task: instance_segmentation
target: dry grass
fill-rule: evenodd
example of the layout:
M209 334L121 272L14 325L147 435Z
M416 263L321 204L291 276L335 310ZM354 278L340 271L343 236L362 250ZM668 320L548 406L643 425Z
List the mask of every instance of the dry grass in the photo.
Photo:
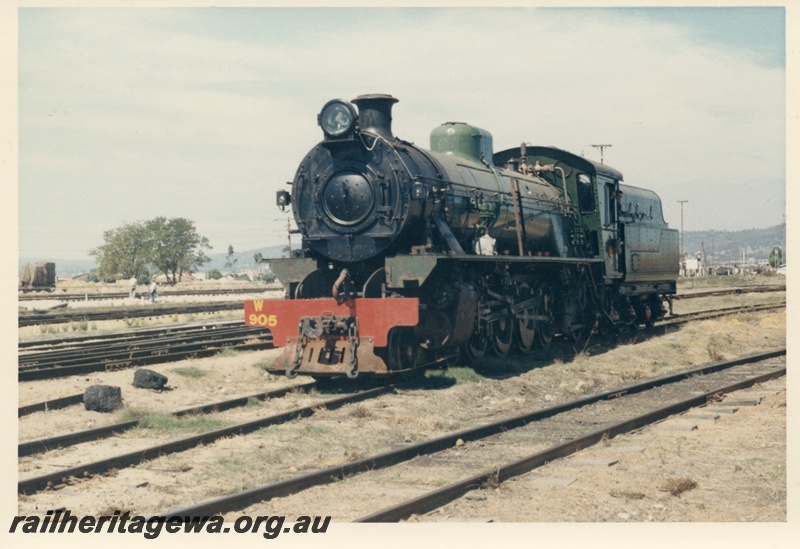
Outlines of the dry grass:
M496 489L500 487L501 483L499 479L499 474L496 472L489 475L486 480L482 483L481 488L484 489Z
M645 494L638 492L627 491L621 490L613 490L609 492L609 496L616 498L628 500L640 500L646 498Z
M146 409L130 407L123 410L117 416L119 421L139 420L136 430L146 430L167 435L187 433L199 433L226 427L229 423L211 415L191 415L180 417L164 413L158 413Z
M351 417L363 419L372 416L372 412L363 404L359 403L349 407L348 413Z
M698 486L697 482L688 478L667 478L661 486L659 490L670 493L673 496L678 497L683 493L694 489Z
M193 366L188 367L179 367L170 369L169 372L176 374L183 377L190 378L201 378L207 376L208 372Z

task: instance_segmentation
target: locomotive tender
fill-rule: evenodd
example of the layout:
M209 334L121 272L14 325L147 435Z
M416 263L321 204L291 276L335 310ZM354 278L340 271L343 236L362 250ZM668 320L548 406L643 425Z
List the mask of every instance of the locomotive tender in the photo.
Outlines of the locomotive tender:
M623 185L621 172L557 148L526 145L494 153L491 133L468 124L448 122L432 131L430 151L392 136L391 109L397 98L373 93L348 102L336 99L325 104L317 118L325 137L302 160L289 191L278 191L278 207L291 206L303 245L296 257L270 260L270 267L286 290L286 299L245 301L245 324L270 328L275 345L285 349L269 371L317 376L401 373L453 358L461 352L476 360L489 352L501 357L515 350L526 354L547 346L557 334L577 340L590 331L617 325L650 325L664 316L676 288L679 264L678 233L664 222L659 196L649 190Z

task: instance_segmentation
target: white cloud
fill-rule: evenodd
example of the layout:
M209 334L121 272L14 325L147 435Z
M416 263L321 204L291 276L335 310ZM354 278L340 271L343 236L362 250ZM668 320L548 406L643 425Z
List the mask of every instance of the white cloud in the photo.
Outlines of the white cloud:
M295 24L308 40L279 40L269 12L255 10L252 17L263 17L263 35L235 35L187 29L186 19L214 18L214 13L176 10L68 10L25 21L20 30L22 184L43 197L56 174L84 191L137 188L145 200L110 205L105 219L110 229L121 218L148 218L156 208L162 213L190 211L199 226L214 227L210 238L216 247L278 243L265 222L279 216L273 205L275 191L291 179L301 158L321 137L314 118L326 99L375 92L391 93L401 101L395 108L394 134L427 147L429 131L444 121L459 120L480 125L494 134L496 149L515 146L523 140L597 155L589 143L609 142L606 161L623 172L628 183L652 188L661 194L671 223L676 224L674 200L686 198L699 213L687 228L734 229L780 223L784 180L784 71L755 64L740 52L697 44L684 29L618 13L560 12L556 10L433 10L336 12L330 29L310 11L298 12ZM21 191L22 248L35 245L23 230L39 216L47 199L31 200ZM753 204L768 198L762 217L752 211ZM68 211L58 222L69 223Z

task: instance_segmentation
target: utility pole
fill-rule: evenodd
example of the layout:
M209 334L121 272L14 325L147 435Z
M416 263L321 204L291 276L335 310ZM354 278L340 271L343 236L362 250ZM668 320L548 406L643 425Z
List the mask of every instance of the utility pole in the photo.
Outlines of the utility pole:
M286 217L287 229L288 252L288 257L291 257L292 248L291 235L291 218L288 214ZM282 221L279 219L274 219L274 221Z
M702 276L706 276L708 272L707 265L707 260L705 251L704 242L701 242L702 258ZM698 262L698 272L700 269L700 262Z
M611 144L592 144L591 146L595 148L599 148L600 150L601 162L602 165L604 163L604 159L603 154L605 148L608 148L612 146Z
M730 251L731 243L729 238L727 243L728 245L727 253L728 259L728 268L729 274L732 274L731 253Z
M685 274L685 258L684 235L684 204L689 200L677 200L681 206L681 234L680 232L681 240L680 247L681 267Z
M291 219L287 214L287 236L289 252L288 256L291 257L292 252L291 233Z
M714 230L711 230L711 274L715 274L715 265L714 244Z
M782 236L781 259L780 264L785 264L786 250L786 217L784 213L782 224Z

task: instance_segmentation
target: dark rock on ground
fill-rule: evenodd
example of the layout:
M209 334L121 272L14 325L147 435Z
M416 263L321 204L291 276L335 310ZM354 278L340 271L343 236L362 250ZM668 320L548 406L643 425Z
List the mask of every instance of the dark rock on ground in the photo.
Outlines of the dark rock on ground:
M161 374L152 370L144 369L139 369L134 372L134 378L133 385L138 388L153 389L160 390L167 384L168 378Z
M101 385L94 385L87 388L84 393L84 405L86 410L107 413L122 407L121 389L115 386Z

